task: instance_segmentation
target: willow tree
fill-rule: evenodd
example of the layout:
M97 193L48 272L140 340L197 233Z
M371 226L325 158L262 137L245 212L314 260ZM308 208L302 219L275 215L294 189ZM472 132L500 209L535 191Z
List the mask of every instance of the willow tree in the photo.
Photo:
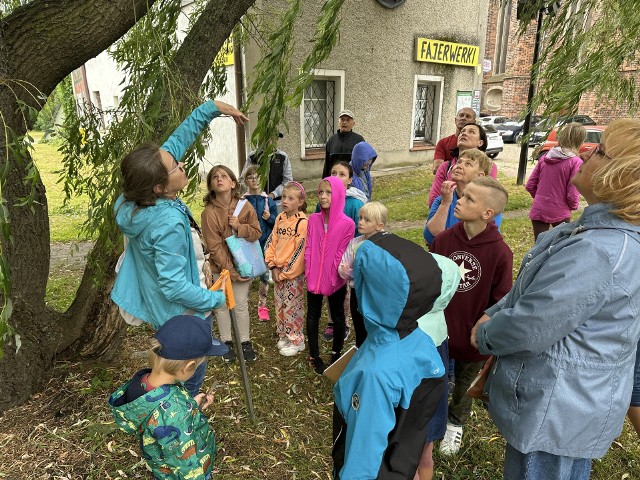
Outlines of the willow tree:
M605 102L613 108L624 107L633 115L639 107L638 85L638 39L640 35L640 11L635 0L579 0L557 2L552 0L535 0L521 3L525 6L521 10L521 33L532 20L537 18L539 10L543 8L543 22L541 28L543 40L538 64L534 66L537 88L533 103L532 110L542 109L550 117L576 112L582 95L587 92L595 92L599 101Z
M81 358L103 357L113 351L124 326L108 296L113 282L113 267L120 245L112 208L120 190L119 159L142 141L154 140L160 143L203 98L214 96L224 85L223 69L215 60L217 53L255 0L196 0L187 35L180 43L176 37L181 0L35 0L28 2L9 0L0 3L1 10L26 2L0 20L0 111L4 134L0 133L0 151L6 153L0 164L3 207L0 211L1 254L0 261L0 295L4 303L0 320L0 354L5 352L0 364L0 411L23 400L39 388L52 366L54 357ZM53 311L44 304L50 252L46 193L30 154L27 132L43 102L63 77L111 45L110 53L125 71L129 82L108 132L99 132L99 114L90 107L81 118L70 117L66 124L61 173L66 195L86 194L89 198L89 214L83 228L96 239L74 301L66 312ZM319 17L311 51L301 67L295 68L290 63L296 22L302 13L303 0L288 0L271 7L282 17L271 33L253 77L252 99L260 99L259 119L252 138L253 146L262 146L267 154L275 147L275 135L288 107L299 105L313 68L327 57L337 40L339 10L345 0L325 0ZM188 171L193 181L197 176L197 156L202 154L202 146L197 144L188 158Z
M180 9L182 3L178 0L35 0L27 2L7 1L0 3L0 141L0 175L2 202L0 225L2 254L0 262L0 295L2 303L0 330L4 356L0 362L0 410L21 402L40 387L52 367L54 357L62 355L75 358L101 355L109 351L122 329L108 299L109 281L96 282L96 269L108 270L115 255L116 237L110 227L99 233L75 299L67 312L56 312L45 305L45 291L49 272L50 238L46 192L30 154L26 135L45 99L65 76L107 48L147 17L150 8L166 21ZM161 56L164 67L156 78L145 78L141 89L129 94L139 96L139 109L128 113L129 140L160 140L193 105L217 53L240 19L255 0L209 0L200 2L198 14L183 42L177 48L166 35L159 44L148 45L136 41L135 34L124 40L136 46L119 60L134 63L136 55ZM78 162L86 161L86 154L96 154L100 162L94 173L105 183L98 186L105 196L95 196L104 208L100 212L109 212L108 203L114 200L119 180L111 167L117 163L128 143L120 141L113 150L97 149L89 153L75 146ZM74 166L71 161L64 166L67 173L81 171L82 163ZM108 214L95 220L111 226L114 219ZM69 155L74 156L74 147L70 147Z

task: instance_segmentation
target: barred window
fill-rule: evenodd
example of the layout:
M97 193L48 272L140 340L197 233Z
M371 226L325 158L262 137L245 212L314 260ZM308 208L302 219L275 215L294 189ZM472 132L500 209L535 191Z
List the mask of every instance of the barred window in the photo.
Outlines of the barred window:
M324 147L329 137L334 133L335 127L334 123L335 107L335 81L329 80L313 80L310 86L306 89L304 97L304 124L305 148L315 148Z
M417 86L415 102L415 114L413 126L413 139L418 141L427 142L431 142L434 137L434 113L436 105L436 84L421 84Z

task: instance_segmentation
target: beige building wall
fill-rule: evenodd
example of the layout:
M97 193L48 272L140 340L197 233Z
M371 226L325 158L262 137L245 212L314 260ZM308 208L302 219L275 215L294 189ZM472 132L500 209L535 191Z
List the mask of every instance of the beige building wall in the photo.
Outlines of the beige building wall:
M488 0L464 0L454 3L444 0L428 1L408 1L394 9L386 9L375 0L347 0L342 7L339 43L335 47L330 56L320 67L320 73L336 75L344 88L336 87L336 116L341 108L352 109L356 122L354 131L361 134L379 153L375 167L431 162L434 147L424 146L417 148L412 143L414 100L417 76L440 82L442 88L437 92L442 101L434 127L438 138L453 133L458 91L482 90L482 73L480 67L476 68L414 61L416 37L423 37L480 46L479 64L481 65L484 52ZM317 177L321 174L324 158L306 159L303 143L302 114L300 109L291 109L287 114L289 130L279 142L279 147L290 155L295 178ZM294 68L301 64L311 48L311 42L322 3L314 0L304 2L304 14L299 20L296 35L296 47L292 63ZM249 82L252 69L259 59L259 51L254 43L247 47L245 56ZM258 10L285 8L285 2L268 2L257 5ZM273 14L262 17L273 19Z

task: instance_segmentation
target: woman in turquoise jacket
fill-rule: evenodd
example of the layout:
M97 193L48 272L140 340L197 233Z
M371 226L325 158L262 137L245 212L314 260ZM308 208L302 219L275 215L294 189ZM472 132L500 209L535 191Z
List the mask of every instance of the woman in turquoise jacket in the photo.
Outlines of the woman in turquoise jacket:
M124 258L111 293L112 300L126 312L158 328L173 316L188 313L205 318L210 311L224 304L225 298L221 291L210 291L200 286L200 272L196 261L195 248L202 248L193 244L191 228L195 224L188 207L176 196L188 183L182 159L187 150L210 121L221 115L230 115L239 125L248 119L239 111L224 102L210 100L195 109L161 147L151 143L145 143L127 155L122 161L123 193L116 202L115 213L118 227L129 240ZM186 385L191 394L197 394L207 366L204 363Z
M631 397L633 382L633 369L640 331L640 142L640 119L625 119L612 122L602 135L602 143L589 153L572 181L589 205L578 220L542 233L525 258L512 290L480 319L472 332L471 343L477 342L480 353L497 356L484 390L489 396L489 413L507 442L503 478L530 480L556 478L582 480L590 478L591 459L604 456L614 439L620 434Z

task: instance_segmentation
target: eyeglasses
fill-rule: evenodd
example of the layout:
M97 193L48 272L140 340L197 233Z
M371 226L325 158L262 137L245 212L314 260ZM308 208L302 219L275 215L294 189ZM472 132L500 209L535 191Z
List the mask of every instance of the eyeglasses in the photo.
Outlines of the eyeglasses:
M167 173L170 175L174 172L178 170L182 171L180 172L185 172L183 164L176 162L176 167L175 167Z
M596 154L604 157L611 160L613 158L606 153L602 144L599 144L591 150L585 157L585 161L590 159Z

